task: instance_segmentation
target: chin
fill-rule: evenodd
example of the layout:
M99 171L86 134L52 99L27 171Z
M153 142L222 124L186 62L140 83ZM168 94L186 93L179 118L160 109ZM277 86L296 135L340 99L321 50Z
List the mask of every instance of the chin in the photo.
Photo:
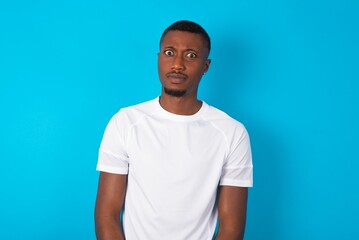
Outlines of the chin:
M164 93L170 96L179 97L181 97L185 95L186 94L186 90L178 89L174 89L164 88Z

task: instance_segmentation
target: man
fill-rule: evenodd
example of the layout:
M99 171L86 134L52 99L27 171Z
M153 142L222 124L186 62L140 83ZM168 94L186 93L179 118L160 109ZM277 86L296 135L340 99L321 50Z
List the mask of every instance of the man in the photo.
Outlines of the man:
M101 171L99 182L95 213L97 239L158 240L211 240L214 234L218 217L219 227L216 240L243 239L246 215L247 187L252 187L252 163L249 139L244 126L219 110L197 99L198 86L201 78L209 69L210 38L202 26L190 21L179 21L168 27L164 32L160 41L160 51L158 55L158 70L162 88L161 96L150 101L122 109L111 119L105 131L100 148L97 169ZM123 229L120 220L120 212L123 208Z

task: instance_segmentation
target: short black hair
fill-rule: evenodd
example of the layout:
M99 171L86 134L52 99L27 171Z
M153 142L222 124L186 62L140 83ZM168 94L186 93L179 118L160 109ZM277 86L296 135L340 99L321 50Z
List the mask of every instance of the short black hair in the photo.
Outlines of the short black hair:
M160 44L161 44L164 37L168 32L173 31L182 31L189 32L193 33L198 34L202 37L204 41L207 46L208 50L209 53L211 48L211 43L210 38L208 34L204 29L203 27L202 27L198 24L192 21L185 20L181 20L174 23L165 29L162 35L160 40Z

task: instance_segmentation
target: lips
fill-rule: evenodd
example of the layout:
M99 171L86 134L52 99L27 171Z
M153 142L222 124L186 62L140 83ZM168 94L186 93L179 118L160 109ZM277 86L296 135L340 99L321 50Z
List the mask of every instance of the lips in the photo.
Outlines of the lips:
M182 73L171 72L166 75L167 78L171 80L171 82L175 83L179 83L186 80L188 77L188 76Z

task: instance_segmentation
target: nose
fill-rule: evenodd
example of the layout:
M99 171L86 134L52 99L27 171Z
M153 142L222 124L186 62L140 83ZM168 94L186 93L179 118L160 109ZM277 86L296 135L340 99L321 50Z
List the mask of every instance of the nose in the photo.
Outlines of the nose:
M183 57L179 55L177 55L176 57L175 55L173 62L172 69L177 70L185 70L185 66Z

